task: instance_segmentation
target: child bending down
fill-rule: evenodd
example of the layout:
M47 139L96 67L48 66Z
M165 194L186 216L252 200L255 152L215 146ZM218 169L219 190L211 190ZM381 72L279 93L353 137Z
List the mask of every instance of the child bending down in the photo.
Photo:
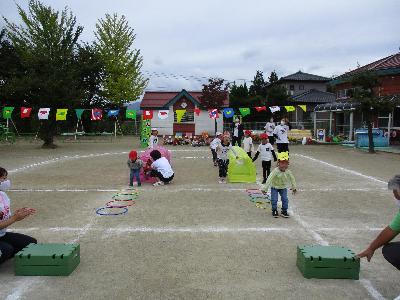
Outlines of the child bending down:
M260 134L261 142L253 159L253 162L257 159L260 154L261 156L262 165L263 173L263 179L262 184L265 184L267 179L268 178L270 174L272 156L274 159L274 161L278 161L273 147L269 142L269 138L267 134L263 133L264 134Z
M7 195L4 191L10 188L10 182L7 178L8 173L5 169L0 167L0 264L12 257L18 252L24 248L31 243L37 243L37 240L29 236L23 234L12 232L7 232L6 228L12 224L16 222L20 221L31 215L35 213L35 209L31 208L21 208L16 210L14 214L11 214L10 204L10 200Z
M294 177L292 173L288 168L289 164L289 156L288 152L282 152L278 154L278 167L274 169L268 178L262 190L267 193L270 187L271 189L272 216L278 219L279 215L277 209L278 194L281 196L282 206L281 216L285 218L289 218L288 209L288 204L287 187L291 186L293 194L297 193L296 192L296 182Z
M127 162L127 164L130 169L130 179L129 186L133 186L133 179L136 178L137 184L139 186L141 186L140 173L140 171L143 166L143 161L137 157L137 151L133 150L129 152L129 158Z
M159 180L152 185L157 186L167 184L171 182L174 177L174 173L171 166L169 162L166 158L161 156L161 154L158 150L154 150L150 153L151 159L152 157L153 162L151 165L152 171L151 169L150 176L155 177Z
M237 154L232 145L230 142L230 138L227 136L223 136L222 141L217 147L217 152L219 171L219 183L226 183L226 179L229 162L228 155L228 151L231 150L237 158Z

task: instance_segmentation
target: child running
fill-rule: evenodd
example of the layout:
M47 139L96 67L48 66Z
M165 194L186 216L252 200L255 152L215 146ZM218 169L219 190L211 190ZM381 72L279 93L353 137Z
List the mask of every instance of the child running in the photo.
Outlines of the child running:
M216 136L215 137L210 144L210 149L211 149L214 166L218 166L217 157L217 152L216 150L218 146L219 145L221 144L222 134L221 132L216 132Z
M158 186L171 183L171 182L174 177L174 173L170 164L168 160L164 157L162 157L160 151L156 150L154 150L150 153L151 159L152 157L153 162L151 165L152 171L151 169L150 176L155 177L159 180L152 185L157 186Z
M230 142L230 138L227 136L223 136L222 141L217 147L218 164L219 168L219 183L227 183L226 180L229 162L228 155L228 150L232 150L237 159L238 158L237 154L232 145Z
M270 174L272 156L275 162L277 159L273 146L269 143L269 137L267 134L263 133L264 134L260 134L261 142L253 159L253 163L257 159L260 154L261 156L263 175L263 179L262 184L265 184L267 179L268 178Z
M14 214L11 214L10 204L10 200L7 195L4 191L10 188L10 180L7 180L8 173L5 169L0 167L0 264L12 257L18 252L24 248L31 243L37 243L37 240L29 236L23 234L12 232L7 232L6 228L14 223L22 220L36 212L35 209L26 207L22 208L16 210Z
M262 190L267 193L270 187L271 190L272 217L278 218L279 216L277 208L278 194L281 196L282 205L281 216L285 218L289 218L288 209L288 200L287 189L290 185L294 195L296 192L296 182L294 177L292 173L288 168L289 164L289 156L288 152L282 152L278 154L278 167L274 169L268 178Z
M245 136L243 140L243 148L244 150L248 155L251 159L252 152L254 151L253 141L251 135L252 132L250 130L246 130L244 133Z
M140 173L140 171L143 166L143 161L137 157L137 151L133 150L129 152L129 158L127 162L127 164L130 170L130 177L129 186L133 186L133 179L136 178L137 184L137 186L141 186Z
M158 130L156 128L152 128L151 131L151 135L149 139L149 147L147 148L152 149L153 149L157 147L158 145Z

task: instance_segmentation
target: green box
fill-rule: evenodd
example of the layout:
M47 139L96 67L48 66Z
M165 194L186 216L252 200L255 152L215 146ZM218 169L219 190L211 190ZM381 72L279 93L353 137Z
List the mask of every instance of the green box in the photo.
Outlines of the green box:
M337 279L359 279L360 263L359 259L352 250L344 247L332 246L308 245L310 246L297 246L297 266L305 278Z
M30 244L15 255L15 275L36 276L66 276L72 273L79 264L80 262L80 244Z

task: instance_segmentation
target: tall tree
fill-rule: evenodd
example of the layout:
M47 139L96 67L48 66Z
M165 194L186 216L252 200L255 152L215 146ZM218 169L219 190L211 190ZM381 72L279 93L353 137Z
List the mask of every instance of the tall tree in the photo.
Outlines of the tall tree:
M249 95L252 96L261 96L265 97L266 95L266 83L263 76L263 72L258 70L257 70L253 80L252 79L252 84L249 89Z
M127 102L137 100L143 92L149 81L142 76L141 70L143 63L143 59L138 49L134 49L133 46L136 36L133 29L129 25L124 15L120 17L116 14L111 15L107 14L104 19L100 19L96 25L96 33L95 31L96 40L95 44L97 49L104 64L104 81L102 95L116 105L120 105Z
M274 84L275 83L279 80L275 70L274 71L273 70L268 78L270 84Z
M249 94L248 89L246 83L238 85L234 82L230 90L229 96L230 104L233 107L241 107L248 106L248 100Z

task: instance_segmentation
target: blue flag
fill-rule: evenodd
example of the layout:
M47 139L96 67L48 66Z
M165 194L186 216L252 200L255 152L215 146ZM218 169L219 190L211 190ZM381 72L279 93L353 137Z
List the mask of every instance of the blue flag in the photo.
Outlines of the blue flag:
M110 117L117 117L119 113L119 109L115 110L108 110L107 116Z
M234 112L233 108L224 108L223 111L224 117L227 118L232 118L234 116Z

